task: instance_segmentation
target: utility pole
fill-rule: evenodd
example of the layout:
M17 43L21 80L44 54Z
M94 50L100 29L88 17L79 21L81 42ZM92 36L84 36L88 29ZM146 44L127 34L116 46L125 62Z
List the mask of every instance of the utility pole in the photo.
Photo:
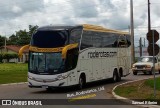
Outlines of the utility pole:
M5 47L4 45L5 49L5 52L7 52L6 45L6 31L5 33Z
M144 45L143 45L145 48L145 37L144 40Z
M142 55L142 38L140 36L139 44L140 54L140 58Z
M134 27L133 14L133 0L130 0L130 17L131 31L131 63L132 65L135 61L135 57L134 48Z
M150 18L150 0L148 0L148 33L151 29L151 25Z
M157 44L156 43L157 40L156 39L158 37L159 40L159 33L156 30L154 31L153 30L151 31L151 22L150 22L150 0L148 0L148 34L150 31L152 32L152 42L149 42L150 45L152 45L152 53L153 53L153 73L154 73L154 98L156 98L155 54L156 52L155 52L155 48ZM159 49L159 46L158 46L158 49ZM156 32L155 32L156 31ZM157 32L157 33L156 32ZM158 35L157 34L158 34ZM149 40L148 41L149 41ZM156 54L157 55L157 54Z
M128 25L129 34L131 34L130 31L130 26Z

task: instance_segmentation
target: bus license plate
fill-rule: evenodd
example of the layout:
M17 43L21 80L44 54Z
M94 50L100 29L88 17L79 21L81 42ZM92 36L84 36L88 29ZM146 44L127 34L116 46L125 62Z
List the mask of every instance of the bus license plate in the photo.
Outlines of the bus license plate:
M42 85L42 88L46 88L45 89L49 87L46 85Z

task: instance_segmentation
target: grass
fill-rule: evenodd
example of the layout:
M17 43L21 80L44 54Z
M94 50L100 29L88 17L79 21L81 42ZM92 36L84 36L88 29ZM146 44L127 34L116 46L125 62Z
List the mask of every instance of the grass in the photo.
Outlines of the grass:
M116 94L121 95L122 95L122 94L127 96L128 95L133 94L131 93L136 91L136 90L134 86L129 86L131 87L127 87L127 89L123 87L119 87L116 89L115 90Z
M114 91L117 95L131 99L154 99L154 94L153 96L154 90L154 80L152 79L147 79L149 80L144 80L135 82L128 84L123 85L116 88ZM160 99L160 77L156 79L156 99Z
M153 79L149 79L145 81L145 85L150 86L148 87L154 88L154 80ZM160 77L158 78L156 78L156 89L160 91Z
M27 68L27 64L23 64L17 63L19 64L15 63L3 63L1 64L0 65L0 84L13 83L22 82L26 82L27 80L27 73L28 69Z

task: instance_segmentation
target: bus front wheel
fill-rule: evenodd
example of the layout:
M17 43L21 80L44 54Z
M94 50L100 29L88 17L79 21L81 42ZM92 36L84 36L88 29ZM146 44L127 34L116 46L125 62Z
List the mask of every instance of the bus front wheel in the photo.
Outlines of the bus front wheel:
M84 87L85 83L85 78L82 74L79 79L79 81L78 88L81 89Z

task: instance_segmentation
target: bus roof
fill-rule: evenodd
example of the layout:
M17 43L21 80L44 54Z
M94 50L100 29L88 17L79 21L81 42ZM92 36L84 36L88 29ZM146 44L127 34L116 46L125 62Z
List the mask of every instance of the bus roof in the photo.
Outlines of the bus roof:
M130 34L128 32L124 32L119 30L116 30L105 28L101 26L92 25L88 24L83 24L83 29L85 30L94 31L107 32L112 33L125 34Z
M82 29L82 26L78 25L80 26L76 25L72 26L71 24L71 26L65 25L51 25L47 26L43 26L38 28L38 30L43 31L48 30L52 30L50 31L54 30L52 31L57 30L67 30L72 29L77 27L81 27Z
M37 29L41 31L42 29L42 31L49 30L54 30L52 31L57 30L66 30L66 29L70 30L76 28L83 28L83 30L92 31L107 32L111 33L124 34L130 34L128 32L124 32L119 30L116 30L105 28L101 26L94 25L88 24L84 24L80 25L72 25L68 26L64 25L53 25L55 26L52 25L40 27Z

